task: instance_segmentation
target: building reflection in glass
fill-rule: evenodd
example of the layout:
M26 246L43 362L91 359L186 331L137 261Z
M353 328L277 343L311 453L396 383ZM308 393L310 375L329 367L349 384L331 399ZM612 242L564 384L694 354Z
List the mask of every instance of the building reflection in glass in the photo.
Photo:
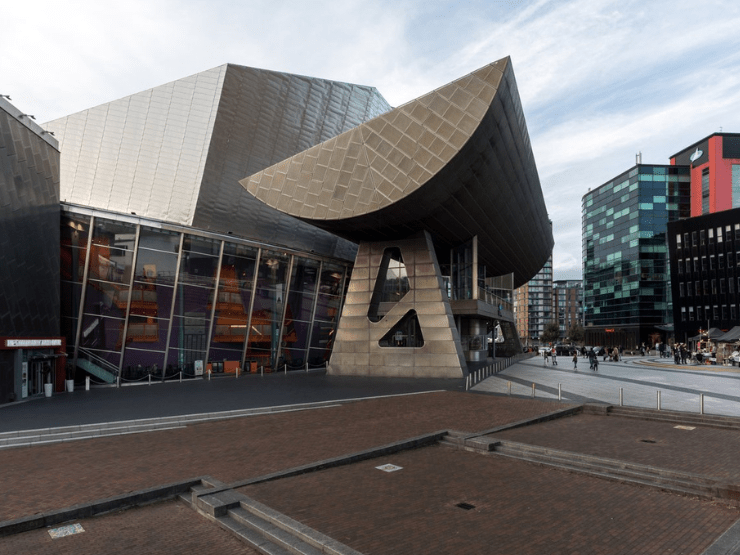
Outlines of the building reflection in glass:
M118 383L156 378L192 377L208 371L219 373L297 370L324 366L330 355L350 264L275 248L176 226L145 225L141 220L118 215L66 207L61 220L62 322L71 360L95 382Z

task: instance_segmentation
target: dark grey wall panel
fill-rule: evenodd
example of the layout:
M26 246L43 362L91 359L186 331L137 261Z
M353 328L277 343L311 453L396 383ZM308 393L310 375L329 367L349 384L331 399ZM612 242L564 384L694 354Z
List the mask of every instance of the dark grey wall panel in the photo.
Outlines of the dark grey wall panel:
M59 227L60 219L59 194L59 152L53 145L56 141L40 136L40 128L34 124L26 125L13 106L3 102L0 106L0 336L28 336L35 337L59 335L60 317L60 299L59 295L60 265Z

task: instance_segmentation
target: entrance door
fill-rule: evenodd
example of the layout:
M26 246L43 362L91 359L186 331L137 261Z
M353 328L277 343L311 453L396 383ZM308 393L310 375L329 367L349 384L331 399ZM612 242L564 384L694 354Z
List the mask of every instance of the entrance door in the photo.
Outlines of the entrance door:
M29 373L29 378L28 395L35 395L43 393L44 363L44 361L39 360L31 361L31 370Z

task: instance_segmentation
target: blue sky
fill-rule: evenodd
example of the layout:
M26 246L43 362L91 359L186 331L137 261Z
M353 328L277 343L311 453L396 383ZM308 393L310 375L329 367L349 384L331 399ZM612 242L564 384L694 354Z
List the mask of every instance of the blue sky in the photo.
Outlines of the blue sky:
M224 64L233 63L375 86L395 107L504 56L511 55L556 242L553 254L554 279L577 278L581 276L581 196L635 164L635 153L642 152L643 163L667 163L669 156L715 131L740 132L740 3L735 0L549 0L395 1L129 0L125 2L27 0L3 6L4 23L0 41L0 94L10 95L15 106L44 122Z

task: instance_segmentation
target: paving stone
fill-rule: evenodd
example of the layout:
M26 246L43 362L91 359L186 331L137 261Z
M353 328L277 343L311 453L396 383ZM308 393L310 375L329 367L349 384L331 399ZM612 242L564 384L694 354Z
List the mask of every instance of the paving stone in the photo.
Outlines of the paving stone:
M179 502L164 502L126 511L78 521L85 531L76 535L55 539L51 538L46 528L0 539L0 552L30 555L98 555L102 553L109 555L181 555L185 553L217 553L221 555L258 555L257 551L250 548L226 531L205 519Z

